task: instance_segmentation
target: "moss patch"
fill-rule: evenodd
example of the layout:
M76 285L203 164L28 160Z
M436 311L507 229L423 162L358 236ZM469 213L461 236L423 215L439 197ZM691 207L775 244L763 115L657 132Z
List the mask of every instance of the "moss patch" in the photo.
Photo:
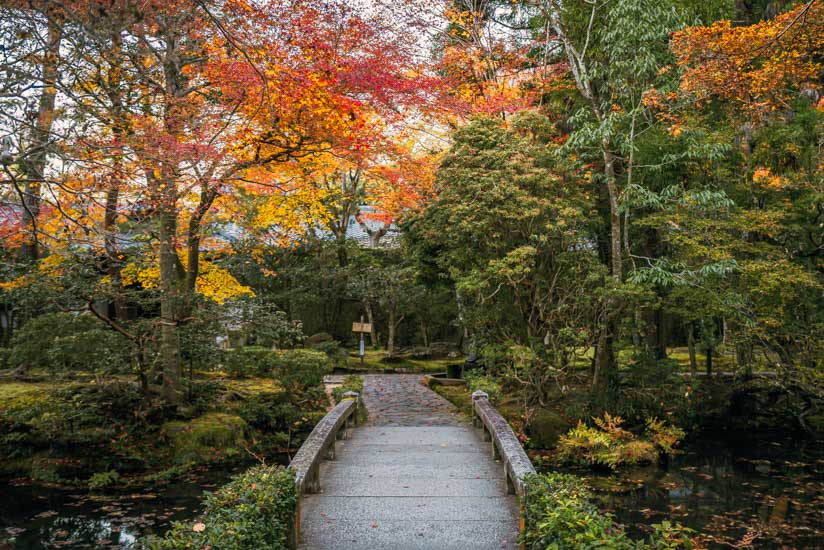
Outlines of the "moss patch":
M472 415L472 404L471 395L467 387L463 386L448 386L440 384L434 384L432 389L445 398L458 408L460 412L468 415Z
M386 351L366 350L362 365L357 351L350 351L346 370L355 371L405 371L417 373L444 372L449 364L463 363L464 357L449 359L417 359L397 354L390 362L386 362L387 356Z
M238 416L222 413L211 412L189 421L174 421L165 423L160 431L171 446L175 462L182 463L190 462L209 463L226 461L241 454L246 444L245 432L247 427L246 422Z
M553 411L544 409L540 409L535 412L526 429L531 447L537 449L550 449L556 446L560 437L566 433L572 426L559 414Z
M4 382L0 384L0 414L5 411L9 411L18 409L31 407L37 403L48 400L53 390L60 386L58 384L46 383L30 383Z

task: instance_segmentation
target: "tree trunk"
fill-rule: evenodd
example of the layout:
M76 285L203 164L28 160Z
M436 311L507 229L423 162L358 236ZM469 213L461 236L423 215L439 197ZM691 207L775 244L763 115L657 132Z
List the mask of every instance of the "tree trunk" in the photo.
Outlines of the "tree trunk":
M598 338L593 365L593 375L592 386L594 394L599 398L603 400L607 399L611 391L615 386L617 374L616 363L614 353L612 337L606 330L602 330Z
M622 274L621 219L618 201L618 193L615 172L615 159L610 149L611 145L608 140L603 140L602 145L603 149L604 169L610 209L610 233L611 271L613 278L620 282L622 279Z
M713 346L710 344L707 345L705 363L707 376L711 376L713 367L712 363L713 355Z
M165 151L167 157L160 159L160 180L156 182L160 188L156 190L159 249L161 301L160 338L159 355L164 397L169 404L179 404L184 394L181 350L178 329L183 296L182 291L185 284L185 276L177 251L177 236L178 166L175 151ZM184 78L181 73L177 38L172 35L167 38L167 49L164 60L165 94L164 133L168 136L178 136L182 132L185 115L178 105L184 86Z
M121 260L119 246L117 239L117 212L119 201L119 182L113 177L106 196L104 219L104 247L106 254L107 271L110 278L113 291L114 315L115 319L119 321L128 320L128 309L124 298L121 271ZM120 170L117 165L114 170Z
M394 310L390 309L388 313L388 326L387 351L388 355L391 356L394 354L394 344L396 324L396 314Z
M688 340L687 340L690 364L690 371L693 376L697 373L697 366L696 349L694 331L694 324L692 321L688 323Z
M649 356L657 360L666 359L667 354L666 345L666 333L664 325L663 311L660 306L655 306L651 309L646 307L643 312L645 342L645 346Z
M370 325L370 345L373 349L377 346L378 341L376 327L374 320L374 315L372 305L370 302L366 301L364 305L366 312L368 321Z
M21 248L21 257L37 260L40 254L37 235L37 218L40 212L41 200L40 190L43 182L47 156L47 150L54 117L60 46L62 35L62 24L53 10L47 9L47 43L41 68L42 72L42 85L37 114L31 136L30 152L21 167L25 178L23 202L23 227L30 228L30 238L25 240Z
M105 203L104 222L104 248L107 260L107 270L113 290L114 318L119 321L125 321L128 317L128 311L123 292L121 269L121 257L118 236L117 218L118 214L120 190L122 177L122 141L126 132L120 88L121 83L119 66L112 63L108 75L112 98L114 147L114 159L109 179ZM121 49L121 36L117 33L112 33L112 56L115 60L119 57Z
M182 376L183 376L180 343L178 333L178 310L181 304L180 290L182 286L176 247L176 182L172 178L164 178L162 191L163 203L161 207L159 236L160 246L160 273L161 293L160 298L161 308L160 347L159 351L164 397L171 404L178 404L183 397Z

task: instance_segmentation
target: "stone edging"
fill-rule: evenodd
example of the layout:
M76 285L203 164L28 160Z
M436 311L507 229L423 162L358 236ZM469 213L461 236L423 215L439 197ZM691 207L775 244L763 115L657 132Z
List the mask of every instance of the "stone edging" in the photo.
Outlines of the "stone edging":
M535 469L517 437L508 423L491 404L488 399L488 394L482 391L477 391L472 394L473 406L473 424L482 427L484 431L484 439L492 442L492 450L494 458L499 459L503 462L508 486L511 494L516 494L520 497L524 497L525 491L524 477L537 473Z
M320 463L325 459L335 459L335 440L347 438L349 428L357 424L357 411L359 403L359 393L351 391L344 393L344 399L339 403L319 421L291 461L288 468L294 472L295 482L298 501L296 509L295 520L289 536L289 548L296 548L298 543L300 528L300 500L302 495L306 493L314 493L320 491Z

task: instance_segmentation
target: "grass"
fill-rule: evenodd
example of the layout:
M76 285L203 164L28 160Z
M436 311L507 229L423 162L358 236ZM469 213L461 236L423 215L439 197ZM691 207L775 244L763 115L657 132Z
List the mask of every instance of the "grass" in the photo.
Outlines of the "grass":
M713 355L713 372L731 372L737 369L734 355L728 352L722 344ZM675 360L682 372L690 372L689 352L687 347L670 347L668 351L667 359ZM580 370L589 369L594 353L594 348L589 348L585 350L581 350L572 358L572 366ZM635 351L628 349L617 351L620 368L626 368L631 362ZM706 357L705 353L696 351L697 371L705 372ZM754 371L769 369L763 360L757 359L752 367ZM757 352L756 358L760 357Z

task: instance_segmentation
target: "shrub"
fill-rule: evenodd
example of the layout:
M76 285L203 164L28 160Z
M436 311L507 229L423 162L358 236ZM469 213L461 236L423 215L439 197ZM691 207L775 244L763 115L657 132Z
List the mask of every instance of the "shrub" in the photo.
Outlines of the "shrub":
M603 418L594 418L596 426L591 427L579 422L577 426L560 438L558 446L558 458L565 462L604 466L614 469L622 465L648 464L654 462L660 457L672 454L675 446L684 434L679 428L666 425L656 419L648 419L646 438L641 439L621 427L623 418L605 413Z
M348 354L345 349L343 349L338 341L332 340L328 340L316 344L310 347L314 350L325 353L329 359L330 363L333 368L345 368L348 363Z
M150 539L143 541L141 547L156 550L170 550L211 548L223 550L286 550L295 515L297 499L293 475L282 467L258 466L237 476L215 493L207 496L205 500L205 510L200 520L192 524L177 522L162 539Z
M615 402L614 412L626 418L668 417L682 425L693 415L692 402L688 396L687 380L682 376L677 362L669 359L655 360L644 355L635 358L632 365L623 373L618 390L618 398Z
M488 394L490 402L494 404L500 400L501 394L501 386L495 379L490 376L481 374L476 371L468 371L464 376L469 386L471 394L477 391L483 391Z
M25 365L53 370L80 370L106 372L129 372L131 363L131 343L123 336L107 327L97 319L88 315L75 315L63 313L44 314L31 320L15 333L11 341L9 356L9 366L14 367Z
M165 423L162 427L161 431L164 437L169 443L174 456L174 460L179 463L198 462L221 462L235 458L241 454L246 442L244 435L246 424L242 418L228 414L212 412L188 421L173 421Z
M670 549L693 549L694 545L689 537L690 530L665 522L654 526L655 531L647 541L633 541L614 522L610 515L600 513L590 501L590 495L581 479L571 475L554 473L545 475L531 475L526 479L527 493L524 499L524 513L525 527L521 535L521 540L529 550L595 548L607 548L615 550Z
M247 349L241 348L224 352L222 359L222 369L229 377L239 379L251 377L261 377L271 375L277 365L277 357L276 352L264 349Z
M662 455L667 456L674 454L676 446L685 435L685 431L676 426L667 425L665 422L656 418L648 418L646 422L646 434L649 440L653 443Z
M323 377L331 370L327 355L321 352L301 349L276 352L277 367L275 369L275 379L288 391L296 391L301 392L322 385Z
M548 449L556 446L561 436L569 430L570 424L559 414L553 411L545 409L538 409L531 418L526 428L530 446L536 449Z
M118 483L121 479L120 475L115 469L103 472L99 472L92 475L87 482L88 487L93 490L110 486Z
M333 341L333 337L329 334L325 332L320 332L312 335L305 339L305 345L309 347L313 347L319 344L324 342Z

